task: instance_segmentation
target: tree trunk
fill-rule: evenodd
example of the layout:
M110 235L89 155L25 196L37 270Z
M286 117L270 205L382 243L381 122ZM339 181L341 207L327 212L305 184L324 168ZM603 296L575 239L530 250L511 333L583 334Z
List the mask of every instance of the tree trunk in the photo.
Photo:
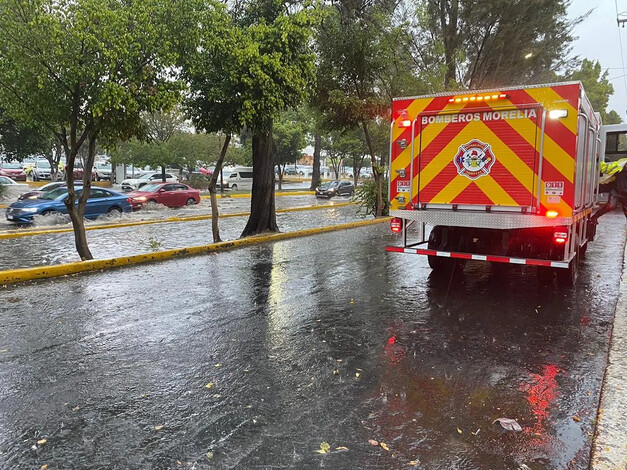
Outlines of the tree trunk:
M213 242L217 243L221 241L219 230L219 213L216 194L216 186L218 177L222 172L222 166L231 138L231 134L227 134L220 155L210 179L209 184L212 218L212 228Z
M161 172L162 182L166 182L166 167L167 166L163 165L161 167Z
M279 162L278 167L279 170L278 175L279 173L278 182L278 190L281 191L282 189L283 178L284 174L285 164L283 164L283 167Z
M243 231L241 237L269 232L279 232L276 220L274 190L275 182L273 154L274 150L272 135L272 121L265 130L256 132L253 138L253 179L251 205L251 210L248 222Z
M313 167L313 171L311 183L310 190L315 190L319 186L321 181L320 166L321 141L321 137L319 133L316 133L314 137Z
M377 198L376 217L381 217L383 213L382 181L382 175L379 170L379 165L378 167L374 149L366 121L362 121L362 125L366 142L370 153L372 167L373 169L373 174L377 187Z

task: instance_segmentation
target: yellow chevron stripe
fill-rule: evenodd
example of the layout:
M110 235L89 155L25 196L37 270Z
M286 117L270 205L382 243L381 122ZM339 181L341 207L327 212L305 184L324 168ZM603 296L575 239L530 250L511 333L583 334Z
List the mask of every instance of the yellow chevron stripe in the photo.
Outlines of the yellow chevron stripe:
M481 190L495 205L518 206L518 204L491 176L483 176L474 181L474 182Z
M444 204L450 204L452 200L460 194L472 181L464 176L458 175L450 181L436 196L432 198L430 202Z
M550 87L538 88L525 89L526 92L535 100L543 105L547 110L562 109L567 109L568 113L568 117L559 120L575 135L577 132L577 120L578 112L577 108L567 101Z

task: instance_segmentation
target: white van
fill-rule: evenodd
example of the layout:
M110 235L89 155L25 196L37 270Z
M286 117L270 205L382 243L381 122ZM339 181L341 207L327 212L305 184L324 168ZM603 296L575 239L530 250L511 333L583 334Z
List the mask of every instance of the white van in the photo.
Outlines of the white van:
M225 187L235 191L238 190L252 190L253 174L253 167L236 167L231 170L229 175L224 179L225 183Z

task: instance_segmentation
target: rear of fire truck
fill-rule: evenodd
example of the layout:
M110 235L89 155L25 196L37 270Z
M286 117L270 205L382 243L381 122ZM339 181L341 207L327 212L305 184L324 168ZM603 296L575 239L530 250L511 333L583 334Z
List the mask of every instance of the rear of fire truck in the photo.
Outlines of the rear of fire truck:
M565 284L572 284L576 279L579 257L584 255L595 228L588 222L597 199L600 159L600 117L593 110L580 82L505 88L472 92L445 93L393 100L390 147L390 210L392 231L400 233L401 246L388 246L387 251L426 255L432 270L447 272L461 268L469 260L535 265L542 280L547 282L555 275Z

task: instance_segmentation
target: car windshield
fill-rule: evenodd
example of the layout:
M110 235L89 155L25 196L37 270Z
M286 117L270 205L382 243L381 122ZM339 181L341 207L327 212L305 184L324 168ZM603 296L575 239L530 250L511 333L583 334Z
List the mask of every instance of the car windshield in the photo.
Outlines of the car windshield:
M96 164L96 167L99 169L106 170L110 170L112 169L112 165L110 164Z
M163 185L157 184L147 184L138 189L139 192L155 192Z
M4 169L20 169L22 168L20 164L18 163L2 163L1 167Z
M45 192L48 191L58 188L62 186L65 186L66 183L60 182L53 182L55 183L50 183L43 186L39 188L39 191Z
M46 160L39 160L41 161L37 161L37 167L42 168L50 168L50 163Z
M339 181L334 181L330 182L328 187L337 187L339 185Z
M150 177L154 174L150 173L146 173L146 174L141 175L139 179L150 179Z
M55 200L62 196L64 196L67 192L67 188L63 187L58 187L60 188L57 188L47 192L39 197L39 199L48 200Z

